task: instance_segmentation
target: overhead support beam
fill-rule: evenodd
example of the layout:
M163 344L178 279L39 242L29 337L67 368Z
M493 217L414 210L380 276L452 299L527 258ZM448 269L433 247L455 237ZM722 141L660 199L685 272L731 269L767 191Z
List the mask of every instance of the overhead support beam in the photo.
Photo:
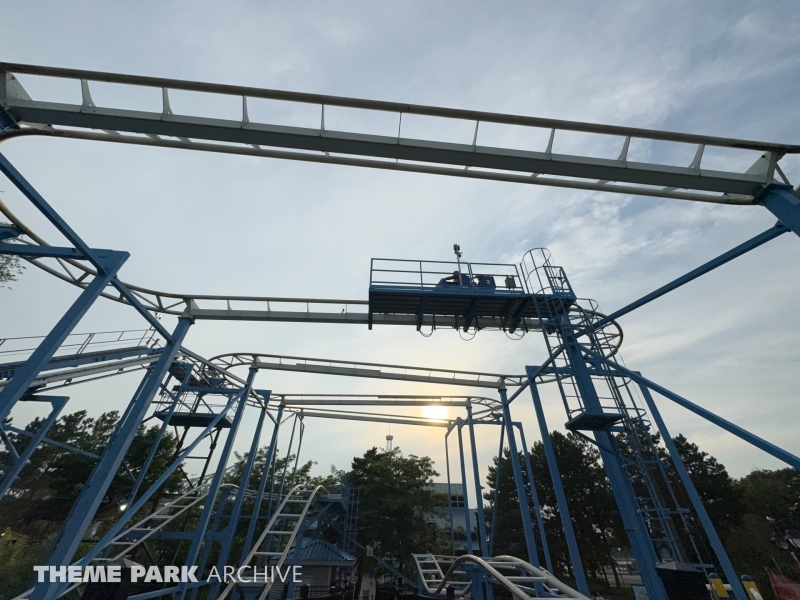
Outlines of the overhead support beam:
M790 230L780 222L771 228L680 277L635 301L601 319L585 330L577 333L576 337L598 330L607 324L636 309L680 287L750 251L784 234ZM800 200L798 200L798 224L800 228Z
M418 418L407 418L396 416L372 414L360 413L343 413L327 412L308 410L303 409L302 413L303 417L323 418L353 421L359 421L418 426L441 427L447 428L450 424L450 421L432 419Z

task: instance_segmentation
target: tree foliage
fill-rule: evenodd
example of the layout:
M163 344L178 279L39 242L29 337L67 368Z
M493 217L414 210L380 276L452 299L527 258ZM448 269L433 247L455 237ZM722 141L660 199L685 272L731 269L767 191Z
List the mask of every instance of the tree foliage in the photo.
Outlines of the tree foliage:
M383 557L392 559L398 564L401 571L410 572L413 563L411 553L429 551L436 542L436 532L434 527L426 521L426 514L431 514L437 503L437 496L430 485L438 474L433 467L433 463L429 457L403 456L399 448L384 452L374 446L361 457L354 457L347 479L349 484L361 487L360 499L358 541L363 544L375 546Z

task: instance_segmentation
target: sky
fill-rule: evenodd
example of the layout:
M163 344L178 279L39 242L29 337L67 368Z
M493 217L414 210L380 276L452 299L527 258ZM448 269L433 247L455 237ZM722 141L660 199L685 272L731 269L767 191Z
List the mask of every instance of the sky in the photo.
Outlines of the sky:
M792 2L549 3L541 2L212 2L62 3L5 3L0 24L0 60L6 61L233 84L790 143L800 141L797 110L800 86L800 14ZM325 298L367 299L370 257L451 260L453 243L460 243L467 261L517 263L528 248L548 247L580 297L593 298L609 313L773 225L776 219L763 208L725 206L276 160L78 141L25 138L2 143L1 150L90 245L131 252L120 278L141 286L175 292ZM796 454L800 452L797 419L800 239L786 235L622 319L624 363L647 377ZM541 337L532 333L515 342L496 332L481 332L469 343L448 329L424 339L412 328L256 323L198 323L190 330L185 346L208 357L230 352L255 352L519 374L546 355ZM76 289L30 268L11 290L0 289L0 336L44 336L77 295ZM308 420L301 458L316 461L315 474L348 467L353 456L385 443L386 425ZM739 477L756 468L781 468L780 462L661 398L658 402L671 433L683 433ZM473 394L486 391L308 375L261 372L257 387L285 393ZM135 389L138 377L129 375L73 388L68 410L121 410ZM444 442L440 429L394 426L394 442L407 454L430 455L444 478ZM131 309L102 300L87 315L76 332L141 328L145 322ZM0 198L47 240L59 239L7 181L0 181ZM522 394L511 409L523 423L529 445L539 438L529 396ZM482 473L497 450L498 430L480 427L476 437ZM545 390L548 426L560 429L566 419L553 390ZM80 91L21 79L32 90L80 99ZM780 163L795 185L800 177L800 160L790 157ZM237 438L236 450L246 451L254 426L250 417ZM578 137L565 137L562 150L597 151ZM457 124L441 135L469 142L473 131ZM747 168L723 154L707 156L710 165ZM357 118L333 111L325 115L328 129ZM409 121L406 135L431 133L425 120ZM197 108L179 94L172 94L172 110ZM659 157L657 144L637 149L641 158ZM33 413L21 406L14 421L23 424ZM299 110L293 119L319 119ZM207 110L233 110L210 102Z

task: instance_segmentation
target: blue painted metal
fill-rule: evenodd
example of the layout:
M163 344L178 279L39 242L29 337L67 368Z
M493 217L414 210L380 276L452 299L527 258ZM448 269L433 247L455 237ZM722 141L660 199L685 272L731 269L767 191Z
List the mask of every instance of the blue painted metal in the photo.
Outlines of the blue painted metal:
M105 273L96 277L85 289L31 355L22 367L16 370L12 378L0 392L0 422L6 418L17 401L27 392L29 387L44 366L48 363L65 339L71 332L105 288L128 257L128 253L112 251L107 257L100 259L105 266Z
M562 484L561 478L550 435L545 418L541 399L535 381L532 376L538 372L535 367L526 367L526 372L529 376L530 389L550 473L554 491L564 532L577 589L582 593L588 596L589 590L568 506Z
M728 421L657 384L635 372L615 363L610 363L622 376L628 376L641 385L645 386L720 427L784 462L796 469L800 469L800 458Z
M269 448L265 457L260 481L249 523L247 533L239 563L243 564L245 559L250 551L258 520L260 519L260 510L267 483L270 479L273 459L277 452L276 450L280 425L285 405L281 403L278 408Z
M503 413L503 424L508 439L509 449L519 505L528 556L528 562L536 567L540 566L537 548L530 518L530 510L525 492L523 475L519 459L519 452L517 447L506 389L500 387L499 392Z
M791 186L787 186L773 184L768 186L764 192L756 200L758 201L782 222L781 223L793 231L796 235L800 236L800 200Z
M640 389L653 419L661 435L662 440L670 454L671 459L705 532L736 598L740 600L749 600L749 596L743 587L738 577L697 491L674 442L647 387L640 384Z
M496 535L496 526L498 511L499 490L502 473L505 430L505 426L500 426L500 438L496 469L495 482L495 487L492 508L492 520L490 532L489 555L494 557L494 546ZM449 483L449 471L448 473L448 485Z
M472 531L471 518L470 514L468 497L466 483L466 473L462 434L461 430L465 422L459 417L456 421L456 425L458 441L462 484L464 491L463 497L464 501L464 511L467 548L469 554L473 554ZM480 502L479 498L477 501Z
M192 565L196 564L201 547L205 540L209 546L211 541L206 539L206 530L213 512L214 500L221 485L227 463L233 451L233 445L247 405L247 401L257 369L251 368L245 385L234 397L238 399L238 403L233 421L227 435L224 446L218 461L218 467L209 486L207 499L199 518L195 530L195 534L185 559L185 564ZM183 597L182 593L176 594L176 600Z
M446 469L448 496L448 516L451 540L451 550L453 555L455 555L455 533L453 521L452 488L450 470L448 438L452 430L452 425L446 432L444 441L445 443Z
M541 545L545 559L546 568L550 573L554 572L545 529L542 514L531 463L529 449L525 439L524 430L521 423L517 422L513 424L518 428L523 449L523 455L526 466L527 473L531 488L531 492L540 540Z
M469 429L471 450L473 469L473 476L475 487L477 510L479 545L481 556L489 556L488 550L485 517L483 506L483 498L480 472L478 462L474 427L473 422L472 408L469 404L467 407L467 424Z
M596 330L626 314L680 287L754 249L782 235L789 230L780 222L771 228L715 258L708 262L635 301L616 311L594 323L590 328ZM800 231L800 208L798 208L798 231ZM577 338L589 332L588 331L581 331L576 334ZM800 201L792 194L795 202L800 206Z
M227 528L220 540L221 549L218 562L218 569L222 568L227 562L232 542L238 527L246 492L248 488L254 467L260 441L264 421L267 413L265 409L261 409L259 415L251 446L243 470L239 485L239 492L234 503ZM262 393L265 405L269 402L269 391Z
M172 341L168 343L157 362L148 369L136 396L132 400L118 424L102 455L72 508L60 531L53 550L46 561L48 565L66 565L70 563L103 498L108 487L116 474L164 376L178 351L180 345L192 323L189 318L181 317L172 336ZM60 589L64 588L66 584L44 582L36 584L30 598L34 600L50 600L56 597Z
M40 444L66 404L69 398L65 396L38 396L35 400L51 402L52 410L46 419L40 424L39 428L31 438L22 453L17 456L13 466L8 471L0 484L0 499L3 498Z
M128 496L128 505L134 501L152 462L162 439L169 425L170 419L174 413L180 399L179 392L174 395L167 390L167 394L171 396L173 400L169 408L156 437L153 441L147 456L141 468L134 484ZM184 364L185 374L181 386L186 385L192 373L193 367L191 363Z

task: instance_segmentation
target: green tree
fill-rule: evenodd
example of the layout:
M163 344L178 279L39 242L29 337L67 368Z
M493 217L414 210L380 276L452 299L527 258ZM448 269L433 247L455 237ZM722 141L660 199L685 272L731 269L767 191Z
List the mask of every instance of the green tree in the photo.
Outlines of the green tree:
M374 446L361 457L355 457L352 462L352 469L347 475L348 483L361 487L360 498L358 539L361 544L375 546L382 557L396 561L399 569L414 578L412 553L429 551L436 543L436 530L426 519L437 504L437 494L432 490L430 485L438 474L433 467L433 463L429 457L403 456L399 448L384 452Z
M0 254L0 288L5 287L10 287L1 284L17 280L18 276L22 274L24 267L21 263L19 257L4 254ZM11 224L0 222L0 226L7 226Z

